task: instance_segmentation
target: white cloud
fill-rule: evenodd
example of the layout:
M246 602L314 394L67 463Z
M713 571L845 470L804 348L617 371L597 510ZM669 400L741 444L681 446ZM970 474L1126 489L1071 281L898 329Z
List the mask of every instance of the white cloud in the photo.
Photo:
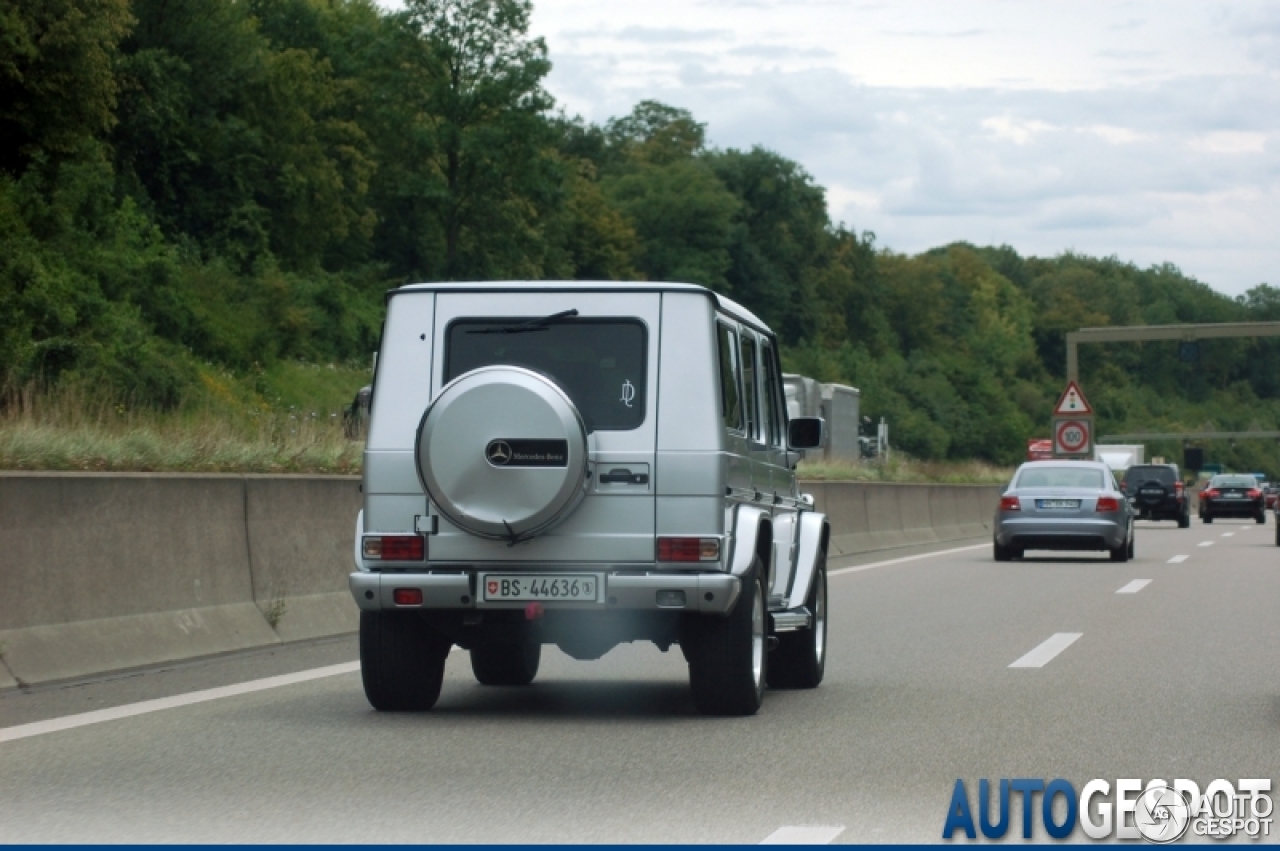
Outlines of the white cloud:
M1057 128L1043 121L1018 121L1007 116L1001 116L983 119L981 125L992 133L995 138L1009 140L1018 145L1024 145L1031 141L1037 135Z
M1257 154L1264 153L1267 139L1266 134L1257 132L1219 131L1205 134L1191 140L1188 144L1193 150L1216 154Z
M1096 125L1084 128L1085 132L1091 133L1114 145L1130 144L1151 139L1150 135L1140 133L1129 128L1104 125Z

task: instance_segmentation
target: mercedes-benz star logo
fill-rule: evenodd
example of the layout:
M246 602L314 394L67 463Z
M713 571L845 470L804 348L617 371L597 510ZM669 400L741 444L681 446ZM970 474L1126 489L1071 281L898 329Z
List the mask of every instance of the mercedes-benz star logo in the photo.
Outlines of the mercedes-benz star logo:
M1163 844L1177 840L1185 834L1190 820L1190 805L1182 793L1166 785L1152 785L1139 797L1134 813L1134 825L1144 839L1154 843Z
M486 449L485 454L486 458L490 464L499 466L508 464L512 456L511 448L505 441L499 440L495 440L490 442Z

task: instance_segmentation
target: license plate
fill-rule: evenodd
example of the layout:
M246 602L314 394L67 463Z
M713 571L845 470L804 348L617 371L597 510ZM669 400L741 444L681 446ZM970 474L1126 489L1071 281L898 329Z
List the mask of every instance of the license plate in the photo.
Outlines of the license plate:
M1141 490L1144 495L1152 495L1163 496L1165 492L1163 489L1149 488Z
M1223 494L1224 498L1229 499L1240 499L1245 498L1243 494L1236 492L1230 492Z
M483 601L489 602L508 601L552 602L557 601L584 602L599 602L602 583L599 574L485 574L480 577Z
M1078 509L1080 505L1080 500L1060 499L1040 499L1036 501L1037 508L1042 509Z

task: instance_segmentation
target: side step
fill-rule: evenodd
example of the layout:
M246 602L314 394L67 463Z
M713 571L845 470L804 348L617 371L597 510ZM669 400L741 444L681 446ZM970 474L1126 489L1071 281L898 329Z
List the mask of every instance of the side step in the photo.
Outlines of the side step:
M802 606L797 608L770 614L772 622L772 633L790 632L809 628L812 623L812 615L806 607Z

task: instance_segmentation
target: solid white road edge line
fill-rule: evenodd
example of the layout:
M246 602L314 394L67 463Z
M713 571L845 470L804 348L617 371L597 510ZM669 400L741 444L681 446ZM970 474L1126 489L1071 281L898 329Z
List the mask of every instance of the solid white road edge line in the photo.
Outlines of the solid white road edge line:
M1136 579L1119 589L1114 593L1121 594L1134 594L1146 587L1153 580L1147 579Z
M1183 554L1179 554L1181 555L1176 555L1169 559L1167 563L1172 564L1176 564L1181 563L1187 560L1190 556Z
M828 571L828 577L844 574L863 571L888 566L934 557L987 548L991 546L988 542L982 544L974 545L902 557L879 562Z
M1082 633L1056 633L1041 644L1009 665L1010 668L1041 668L1082 636Z
M829 844L846 829L843 825L792 825L779 828L759 843L763 845L775 845L779 844L794 845L822 845Z
M135 716L309 681L359 671L360 662L349 662L184 694L26 724L0 729L0 742L11 741Z

